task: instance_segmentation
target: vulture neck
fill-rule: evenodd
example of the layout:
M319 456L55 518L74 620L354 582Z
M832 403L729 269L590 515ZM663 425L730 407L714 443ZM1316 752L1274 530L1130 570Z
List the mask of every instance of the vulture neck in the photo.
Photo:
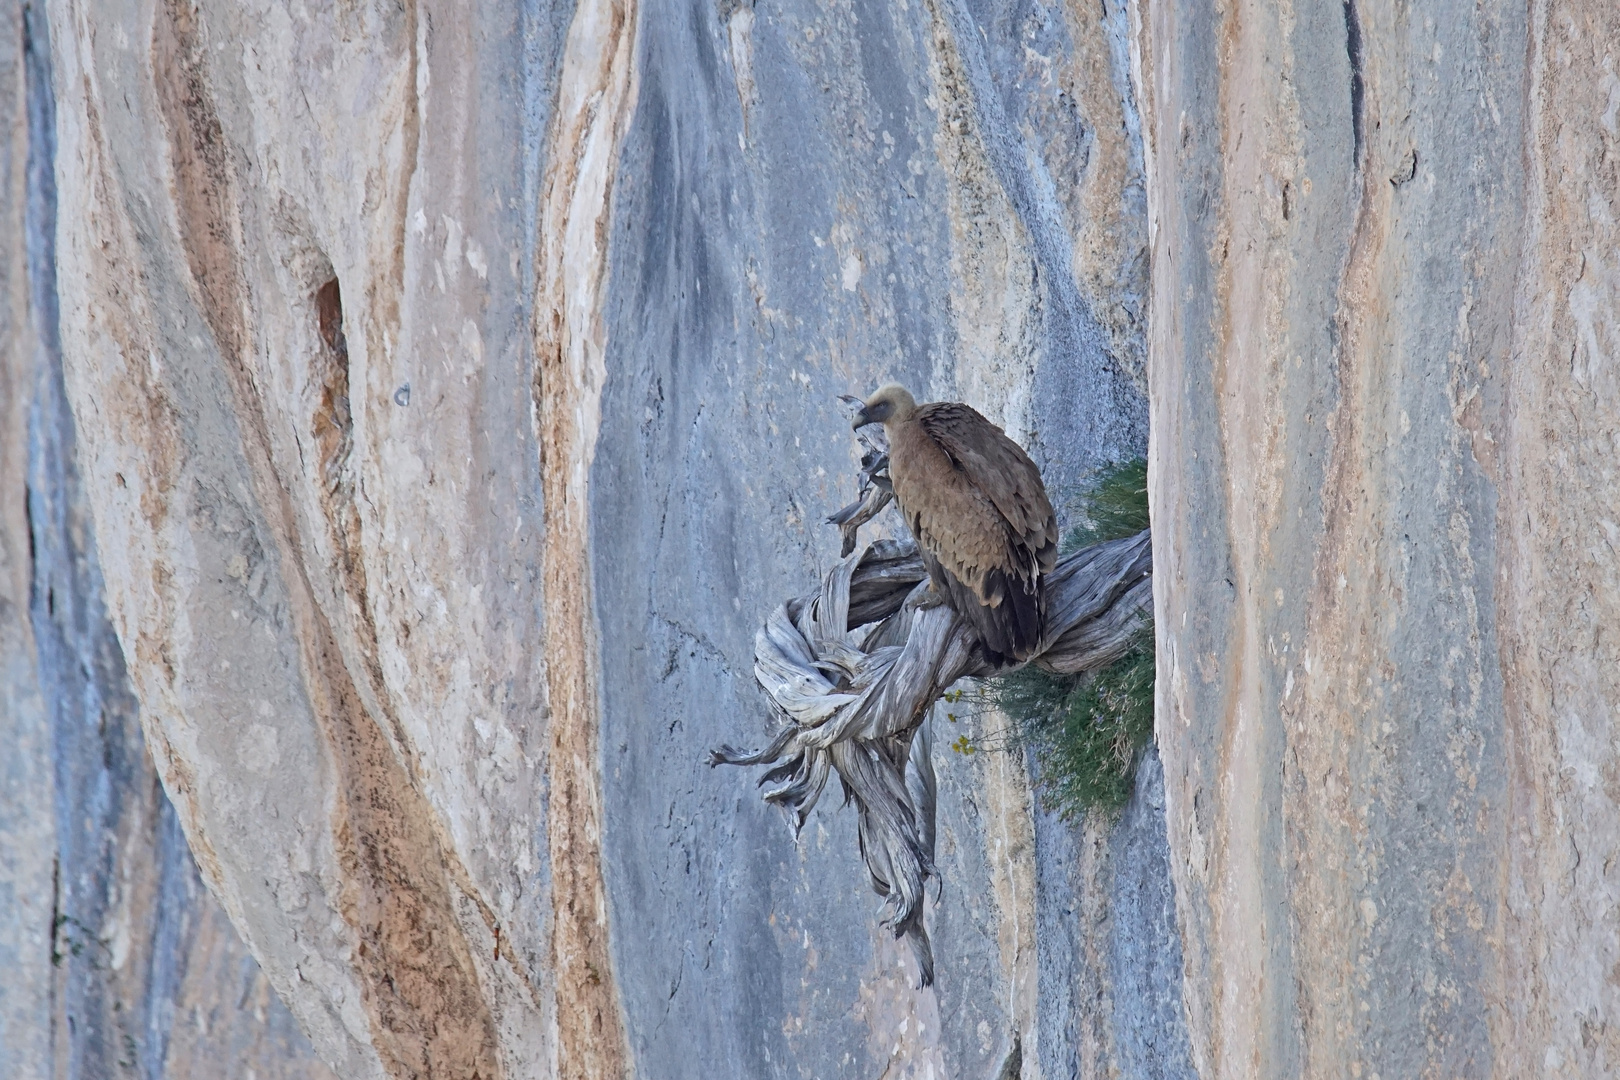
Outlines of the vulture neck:
M894 430L915 420L918 410L918 406L912 402L899 401L894 403L890 415L883 420L882 424L886 434L892 437Z

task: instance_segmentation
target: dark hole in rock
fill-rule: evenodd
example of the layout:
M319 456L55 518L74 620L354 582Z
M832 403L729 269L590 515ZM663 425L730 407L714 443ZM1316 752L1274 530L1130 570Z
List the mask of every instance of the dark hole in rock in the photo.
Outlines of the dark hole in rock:
M330 349L346 354L346 343L343 333L343 314L339 280L333 278L320 287L315 297L318 326L321 337Z
M314 436L319 450L324 484L328 494L334 501L334 514L338 519L340 543L358 538L353 535L357 523L347 520L351 515L344 508L352 499L353 480L349 464L352 447L352 425L349 361L344 333L341 294L338 280L334 277L319 288L314 295L318 331L326 347L314 360L316 380L321 389L314 419Z
M339 281L333 278L320 287L315 295L318 331L332 354L317 361L322 377L321 415L317 423L317 437L321 438L328 465L341 464L337 459L346 457L351 426L348 361Z

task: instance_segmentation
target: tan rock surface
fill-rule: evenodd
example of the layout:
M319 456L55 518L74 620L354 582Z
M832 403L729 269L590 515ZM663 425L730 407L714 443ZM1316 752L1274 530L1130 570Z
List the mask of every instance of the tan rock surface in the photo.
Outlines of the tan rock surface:
M0 1073L9 1078L106 1077L134 1072L150 1077L255 1076L268 1080L331 1080L333 1073L322 1064L213 897L205 889L144 747L118 644L106 620L89 515L74 464L73 424L62 393L50 256L55 210L49 162L51 105L49 41L42 11L17 5L0 22L0 110L9 139L0 151L5 223L0 233L0 672L0 970Z
M1616 436L1620 429L1615 363L1620 356L1620 75L1620 13L1613 5L1541 3L1530 8L1530 110L1526 120L1527 215L1514 302L1515 331L1499 421L1474 421L1465 402L1462 421L1493 463L1499 483L1497 580L1502 590L1502 675L1508 749L1504 889L1499 928L1506 995L1492 1023L1502 1075L1593 1076L1620 1071L1620 751L1615 740L1620 664L1612 629L1620 617L1620 566L1615 508L1620 499Z
M1614 353L1616 289L1603 249L1620 203L1613 164L1616 26L1612 5L1574 2L1505 7L1239 3L1219 9L1154 0L1142 6L1141 66L1148 96L1154 291L1150 360L1155 439L1152 460L1160 645L1159 724L1186 957L1187 1010L1201 1076L1600 1076L1613 1067L1613 895L1615 687L1600 626L1611 607L1616 561L1602 524L1614 497L1612 400L1598 388Z

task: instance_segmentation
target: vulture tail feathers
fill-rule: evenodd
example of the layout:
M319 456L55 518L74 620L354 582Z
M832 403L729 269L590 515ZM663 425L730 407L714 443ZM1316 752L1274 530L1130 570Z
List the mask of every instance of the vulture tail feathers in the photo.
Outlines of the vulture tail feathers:
M973 589L963 583L925 552L924 560L935 588L952 608L966 619L981 642L987 660L999 667L1026 660L1038 649L1042 618L1042 597L1038 584L993 568L986 573L984 593L1001 598L995 607L985 605Z

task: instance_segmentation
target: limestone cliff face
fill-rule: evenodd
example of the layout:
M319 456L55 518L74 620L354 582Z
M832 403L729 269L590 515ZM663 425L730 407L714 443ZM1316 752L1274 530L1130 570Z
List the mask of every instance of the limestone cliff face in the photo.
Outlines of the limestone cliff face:
M511 1077L717 1076L1596 1076L1620 1069L1615 515L1619 19L1608 0L1532 0L1526 4L998 2L473 5L31 0L0 23L0 739L0 1071L9 1076ZM1032 448L1060 502L1092 465L1144 449L1152 400L1160 744L1122 821L1070 829L1038 811L1022 760L934 750L941 783L938 986L917 992L905 954L876 929L848 815L823 806L796 845L740 775L703 767L708 746L764 739L768 721L750 673L754 627L836 557L837 533L818 522L851 495L855 448L834 397L891 377L975 404Z
M1502 5L1192 3L1146 0L1140 10L1154 277L1150 349L1161 744L1186 964L1186 1006L1201 1076L1604 1076L1620 1068L1620 947L1614 902L1617 846L1615 591L1616 241L1620 8L1581 0Z
M0 22L0 112L9 138L0 147L3 254L0 263L0 743L0 1073L9 1077L256 1076L270 1080L328 1080L332 1077L200 878L176 817L147 755L122 651L108 617L86 488L76 466L75 425L64 392L56 317L54 238L58 211L50 165L54 134L48 29L41 10L12 7Z
M836 557L837 532L819 522L852 493L855 448L834 396L898 376L928 395L969 399L1031 447L1060 496L1094 465L1145 449L1146 187L1125 9L1110 4L637 5L278 4L49 0L7 23L7 201L3 568L4 730L23 750L4 787L5 951L29 974L0 988L0 1057L9 1076L109 1076L134 1047L145 1074L382 1077L1189 1075L1162 791L1153 761L1123 822L1074 833L1033 806L1025 763L1011 756L939 756L943 889L930 914L940 964L937 988L916 992L907 958L876 929L849 816L824 807L797 846L740 775L704 767L710 745L765 739L769 722L749 672L756 624ZM81 935L82 954L52 954L52 927Z

